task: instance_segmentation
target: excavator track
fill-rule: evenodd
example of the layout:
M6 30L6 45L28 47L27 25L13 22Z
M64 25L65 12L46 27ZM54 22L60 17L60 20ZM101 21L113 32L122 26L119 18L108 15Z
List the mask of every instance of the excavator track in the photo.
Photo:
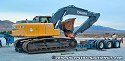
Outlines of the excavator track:
M49 52L60 51L64 50L62 51L75 48L77 44L77 41L73 38L28 38L26 39L22 39L15 41L14 46L15 46L15 50L18 52L34 53L40 53Z

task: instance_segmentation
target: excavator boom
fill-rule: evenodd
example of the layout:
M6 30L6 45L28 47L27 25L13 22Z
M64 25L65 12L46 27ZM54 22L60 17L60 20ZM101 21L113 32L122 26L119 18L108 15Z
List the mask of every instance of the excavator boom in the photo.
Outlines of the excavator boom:
M55 28L61 28L62 27L61 22L63 20L63 16L70 15L77 15L82 16L86 16L89 18L84 22L82 23L78 29L74 31L74 35L77 35L77 33L80 33L85 31L86 30L95 23L98 19L100 15L100 13L96 13L89 11L85 9L79 8L72 5L66 7L64 7L58 10L52 17L50 21L53 23Z

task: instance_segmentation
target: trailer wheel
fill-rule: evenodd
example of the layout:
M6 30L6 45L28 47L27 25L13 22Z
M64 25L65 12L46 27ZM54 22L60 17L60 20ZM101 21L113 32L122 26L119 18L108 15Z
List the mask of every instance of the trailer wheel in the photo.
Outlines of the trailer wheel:
M99 49L103 49L104 47L104 42L103 41L100 41L96 42L96 48Z
M112 47L112 42L107 42L107 47L110 48Z
M118 40L114 42L114 48L120 48L120 42Z
M112 42L110 41L106 41L105 44L105 48L108 49L112 48Z

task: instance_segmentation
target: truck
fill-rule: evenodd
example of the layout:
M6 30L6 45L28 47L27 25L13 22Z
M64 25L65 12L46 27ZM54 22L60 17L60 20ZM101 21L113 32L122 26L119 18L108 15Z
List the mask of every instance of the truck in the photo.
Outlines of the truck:
M6 42L6 46L7 45L14 43L14 37L12 35L6 34L0 34L0 38L5 38ZM2 45L2 39L1 41L1 47Z

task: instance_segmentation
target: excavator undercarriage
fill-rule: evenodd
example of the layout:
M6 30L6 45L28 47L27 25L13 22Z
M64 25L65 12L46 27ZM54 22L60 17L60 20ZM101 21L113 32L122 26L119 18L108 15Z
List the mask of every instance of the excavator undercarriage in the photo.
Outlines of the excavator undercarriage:
M32 38L22 39L16 40L14 44L15 44L14 47L15 45L15 50L18 52L35 53L48 52L58 51L61 51L69 49L72 49L76 47L77 43L77 42L75 39L71 38L60 38L46 37L38 37L40 38L36 37L38 38Z

